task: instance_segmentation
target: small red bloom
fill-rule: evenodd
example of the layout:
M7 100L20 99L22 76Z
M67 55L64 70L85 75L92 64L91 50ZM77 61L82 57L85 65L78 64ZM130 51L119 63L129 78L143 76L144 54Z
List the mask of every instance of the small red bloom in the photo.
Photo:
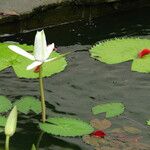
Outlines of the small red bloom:
M145 56L146 55L150 54L150 49L145 49L141 50L138 54L138 57L141 58Z
M40 66L41 65L37 66L34 70L35 73L38 73L40 70Z
M90 134L91 136L104 138L106 135L103 131L99 130L97 130L95 131Z

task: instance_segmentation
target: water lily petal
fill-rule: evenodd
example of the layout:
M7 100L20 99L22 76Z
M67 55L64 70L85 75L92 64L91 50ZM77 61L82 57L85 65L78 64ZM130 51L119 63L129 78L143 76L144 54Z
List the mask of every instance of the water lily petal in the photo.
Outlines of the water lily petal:
M38 61L36 61L34 62L28 66L27 65L27 70L30 70L42 64L42 62Z
M56 60L57 57L49 59L48 59L43 62L47 62L51 61Z
M54 47L54 43L53 43L47 46L47 55L48 57L46 59L49 57L53 50L55 46Z
M60 55L60 56L48 59L43 62L55 61L58 60L67 55L71 53L69 52L65 53Z
M47 51L47 46L45 34L43 30L41 31L37 31L35 38L34 47L34 56L36 60L43 61L47 58L49 57Z
M25 57L31 60L35 60L34 56L24 50L17 46L13 45L10 45L7 47L16 53Z

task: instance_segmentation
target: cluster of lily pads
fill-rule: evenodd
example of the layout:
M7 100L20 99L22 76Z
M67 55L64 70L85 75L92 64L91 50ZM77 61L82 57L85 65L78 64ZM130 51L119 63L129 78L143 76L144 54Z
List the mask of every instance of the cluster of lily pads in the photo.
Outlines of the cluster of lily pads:
M4 96L0 96L0 114L1 112L0 121L0 132L5 131L6 137L6 143L5 150L9 150L9 138L15 133L17 121L17 114L20 113L27 114L31 112L37 114L42 114L42 119L38 121L39 123L39 129L49 134L60 136L71 137L80 136L84 136L88 135L88 141L85 137L84 140L86 143L90 143L90 137L97 136L97 134L100 138L104 138L105 134L102 130L95 131L95 125L93 128L93 124L88 123L77 118L65 117L54 117L46 118L46 110L44 89L43 82L43 77L48 77L65 69L67 63L64 56L68 54L60 54L53 50L55 45L53 44L47 46L46 39L44 31L36 33L34 47L23 44L15 43L0 43L0 71L1 71L9 67L12 67L14 71L19 78L38 78L40 86L40 101L36 98L29 96L22 97L21 99L17 100L13 103ZM113 64L122 62L130 60L133 60L132 69L133 71L146 72L150 72L150 67L149 69L150 61L150 54L141 59L137 56L142 49L150 47L150 43L148 39L128 38L125 39L116 39L105 41L96 45L90 49L91 56L96 59L109 64ZM107 113L105 118L109 118L117 116L123 113L125 108L122 103L113 102L111 103L101 104L96 106L91 109L94 116L100 113ZM103 126L110 126L111 122L104 120L106 121L100 122ZM6 117L7 113L12 109L8 117ZM33 150L37 149L33 144L32 149ZM147 121L147 124L150 125L150 121Z

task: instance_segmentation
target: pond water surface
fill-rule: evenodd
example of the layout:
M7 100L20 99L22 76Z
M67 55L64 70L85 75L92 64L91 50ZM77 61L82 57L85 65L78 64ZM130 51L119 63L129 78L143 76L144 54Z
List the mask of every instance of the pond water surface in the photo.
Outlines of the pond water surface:
M67 56L68 65L64 71L45 79L45 91L47 103L47 111L49 116L70 116L84 120L88 122L94 118L100 118L100 115L96 116L92 116L91 109L92 107L98 104L106 102L113 102L115 101L124 103L126 107L125 113L121 116L117 118L111 119L113 123L113 127L121 127L124 125L133 125L141 130L142 130L141 136L143 136L143 143L150 143L150 128L145 126L145 121L150 119L150 75L130 71L131 62L128 62L115 65L107 65L91 58L89 52L90 47L96 43L96 42L115 37L142 37L149 39L150 31L150 19L149 17L150 13L149 8L120 13L106 16L91 20L79 21L73 23L61 25L56 27L47 27L44 29L46 34L48 43L54 42L60 52L76 51ZM40 118L31 114L32 120L28 117L24 116L20 116L20 122L18 126L19 130L14 136L11 141L11 150L30 150L32 143L39 143L40 150L92 150L94 148L82 142L81 137L73 138L66 138L51 136L45 133L40 140L40 136L41 134L37 127L36 120L35 118ZM0 73L0 95L4 95L13 100L20 97L29 95L37 97L39 96L39 85L38 80L18 79L11 68L8 68ZM1 36L0 41L13 41L22 43L33 44L35 34L37 30L35 30L24 33L18 33L13 35ZM1 133L0 138L0 145L3 146L5 137ZM35 121L35 125L31 123Z

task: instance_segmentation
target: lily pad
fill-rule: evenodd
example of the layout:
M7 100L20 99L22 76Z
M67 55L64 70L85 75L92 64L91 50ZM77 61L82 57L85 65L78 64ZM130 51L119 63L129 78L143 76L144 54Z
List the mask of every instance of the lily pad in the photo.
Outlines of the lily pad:
M33 97L29 96L24 96L26 97L23 97L19 100L18 100L13 104L17 106L17 110L25 114L27 114L31 111L36 112L34 113L39 114L41 111L41 104L39 100Z
M7 118L6 118L2 116L0 116L0 133L4 131L5 123L6 125Z
M150 121L149 119L146 123L146 124L150 126Z
M92 108L92 111L94 115L101 113L106 113L106 118L110 118L116 116L117 116L123 113L125 108L123 104L121 103L108 103L104 104L98 105Z
M24 49L24 47L27 51L31 51L33 48L33 46L28 46L24 44L23 45L16 43L0 43L0 71L9 67L13 65L13 62L14 64L16 60L18 56L18 55L10 50L8 47L8 46L12 44L20 47Z
M27 51L32 53L33 49L33 46L29 46L24 44L23 45L16 43L0 43L0 71L7 68L8 67L12 66L17 76L21 78L37 78L39 77L38 73L36 73L32 70L26 70L26 67L34 61L32 61L11 51L8 47L10 45L16 45ZM59 57L61 58L57 60L52 62L48 62L43 65L43 77L47 77L57 73L63 71L67 64L67 63L64 57ZM62 56L60 54L56 52L52 52L51 57L51 58L56 57Z
M109 64L115 64L127 61L132 60L138 57L138 52L145 48L150 48L150 40L146 39L134 38L114 38L116 39L107 40L100 43L94 46L90 49L91 57L95 58L96 59L101 61L102 62Z
M32 61L28 59L21 56L19 56L16 61L17 62L12 65L17 76L21 78L38 78L39 76L39 74L34 72L34 70L27 70L26 67L32 63ZM49 62L43 64L43 68L42 68L43 70L42 75L43 77L47 77L59 72L63 71L67 64L65 58L60 58L60 59L55 61ZM54 52L51 54L51 58L55 57L59 57L61 55L56 52Z
M40 129L50 134L61 136L67 136L71 137L80 136L84 135L89 134L95 130L91 127L91 125L87 123L82 121L83 120L80 120L72 118L60 118L54 117L56 118L49 118L47 121L47 123L40 123Z
M149 73L150 71L150 55L147 55L142 58L137 58L133 60L135 61L133 61L131 70L134 71L140 72L143 73Z
M6 112L11 109L12 105L10 101L4 96L0 96L0 113Z

